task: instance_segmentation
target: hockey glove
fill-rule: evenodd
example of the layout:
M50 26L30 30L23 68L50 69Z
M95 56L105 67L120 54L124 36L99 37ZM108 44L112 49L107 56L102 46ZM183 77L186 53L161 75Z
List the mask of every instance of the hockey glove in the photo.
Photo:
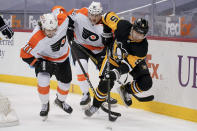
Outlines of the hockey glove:
M119 80L120 76L120 72L119 74L118 70L114 69L110 71L105 73L105 78L108 79L113 80L111 81Z
M102 43L106 46L110 46L111 43L113 43L113 33L102 33L101 38L102 36Z
M2 27L4 27L2 30L2 34L6 36L10 39L14 34L14 33L10 27L6 25Z

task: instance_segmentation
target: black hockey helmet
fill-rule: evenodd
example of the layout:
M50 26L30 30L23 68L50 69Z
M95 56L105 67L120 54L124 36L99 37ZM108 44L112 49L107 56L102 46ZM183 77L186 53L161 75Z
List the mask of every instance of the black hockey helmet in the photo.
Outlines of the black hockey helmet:
M134 30L139 33L142 34L146 35L149 29L148 22L146 19L140 18L136 20L135 21L133 25L133 30Z

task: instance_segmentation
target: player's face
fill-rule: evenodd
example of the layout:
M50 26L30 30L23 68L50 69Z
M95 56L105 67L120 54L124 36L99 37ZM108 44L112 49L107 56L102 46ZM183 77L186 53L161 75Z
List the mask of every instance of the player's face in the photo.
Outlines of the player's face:
M135 30L131 30L130 37L132 40L137 41L142 41L145 37L145 35L137 32Z
M58 29L50 30L44 29L44 31L45 35L49 38L52 38L55 34L57 30Z
M96 14L98 15L88 13L88 17L91 22L91 23L95 25L96 24L100 21L102 16L100 15L102 14Z

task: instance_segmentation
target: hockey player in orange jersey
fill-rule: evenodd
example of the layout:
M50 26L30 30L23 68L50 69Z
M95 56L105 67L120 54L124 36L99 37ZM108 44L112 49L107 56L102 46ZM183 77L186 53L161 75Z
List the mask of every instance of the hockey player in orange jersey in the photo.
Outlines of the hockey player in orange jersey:
M38 82L38 93L42 104L42 108L40 114L40 116L44 117L44 121L47 118L50 107L49 99L50 81L51 75L55 75L58 83L57 90L57 96L55 100L55 104L57 105L66 112L70 114L72 113L72 107L68 104L65 101L69 91L70 85L72 78L72 74L69 59L69 55L70 49L68 45L66 36L66 32L68 25L67 12L62 12L63 8L53 8L52 13L45 14L40 16L40 20L35 28L31 34L29 39L25 46L21 49L21 53L20 55L24 62L25 62L31 66L35 67L35 71Z
M68 38L68 39L73 40L74 38L73 46L72 44L72 49L76 52L79 59L84 69L86 74L89 76L88 71L88 61L90 57L82 50L84 50L90 54L96 59L97 63L96 65L98 69L100 69L103 57L101 56L104 56L106 52L105 51L104 45L102 44L101 35L103 31L103 25L101 21L103 10L100 2L92 2L88 8L85 7L78 10L75 10L69 17L69 27L67 32ZM84 108L86 108L88 104L89 104L91 100L89 90L89 85L78 63L76 60L75 56L73 54L73 60L76 66L77 77L78 83L83 94L80 104ZM117 101L116 100L111 98L111 103L116 103ZM74 37L73 32L75 32L75 40Z

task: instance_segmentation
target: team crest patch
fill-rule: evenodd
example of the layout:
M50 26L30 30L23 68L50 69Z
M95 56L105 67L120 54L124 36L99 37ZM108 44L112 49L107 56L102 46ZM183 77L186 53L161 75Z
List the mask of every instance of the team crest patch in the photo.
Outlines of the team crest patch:
M63 40L62 38L61 45L62 47L65 43L66 41L65 37Z
M82 37L85 39L89 39L91 41L97 41L99 38L100 37L96 34L92 32L85 28L83 28Z

